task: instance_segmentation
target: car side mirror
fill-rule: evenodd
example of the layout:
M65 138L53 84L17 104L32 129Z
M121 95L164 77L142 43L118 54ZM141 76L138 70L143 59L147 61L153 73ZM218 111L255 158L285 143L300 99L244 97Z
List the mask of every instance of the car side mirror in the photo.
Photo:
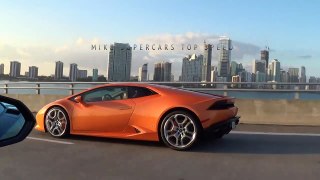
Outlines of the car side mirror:
M82 102L82 98L79 94L79 96L76 96L74 99L74 101L78 103L82 103L83 101Z
M25 139L29 134L32 130L35 124L35 119L33 115L29 109L21 101L7 97L3 96L0 96L0 147L5 146L12 144L17 143Z

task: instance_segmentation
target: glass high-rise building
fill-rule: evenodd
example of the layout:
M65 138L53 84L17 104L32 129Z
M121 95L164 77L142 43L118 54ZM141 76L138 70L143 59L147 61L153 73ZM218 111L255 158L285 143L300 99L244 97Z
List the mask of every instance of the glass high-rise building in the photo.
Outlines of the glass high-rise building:
M156 63L155 66L154 72L154 76L153 80L159 82L170 82L171 80L171 66L172 64L168 62L163 62L159 63Z
M29 73L28 77L31 79L35 79L38 78L38 67L34 66L30 66L29 69Z
M77 64L73 63L71 65L70 63L69 76L69 80L73 81L73 82L77 80L78 69Z
M92 73L93 72L92 78L92 82L93 80L94 82L98 80L98 69L94 68L96 69L93 69Z
M289 77L289 82L295 82L293 83L299 82L299 68L290 68L288 69Z
M271 68L272 81L276 82L280 82L280 62L276 59L275 59L271 62L271 66L272 70Z
M204 79L201 78L204 77L206 78L206 76L201 76L203 75L202 71L204 66L204 56L202 55L197 56L196 54L192 54L194 55L190 55L184 58L183 57L182 68L181 81L188 82L200 82ZM210 75L211 73L211 66L210 68ZM211 80L211 77L210 78Z
M301 66L301 71L300 78L299 82L304 83L306 83L307 79L306 78L306 70L305 66Z
M253 60L252 72L255 73L258 71L261 73L266 73L266 61L264 60Z
M218 72L218 75L221 77L226 77L228 80L230 76L230 66L231 54L232 46L230 38L225 37L221 37L219 41L219 44L217 48L219 52Z
M21 68L21 63L17 61L11 61L10 64L10 74L8 74L12 77L18 77L20 76Z
M55 74L54 78L55 80L59 80L63 78L63 62L59 61L57 61L55 67Z
M269 58L269 50L263 50L259 53L261 53L261 60L267 62L265 64L266 68L268 68ZM267 49L269 49L268 47Z
M148 64L146 63L141 67L139 67L138 77L138 81L143 82L149 81L148 80Z
M128 44L118 43L114 43L114 44L110 46L109 59L108 76L108 80L111 81L130 81L131 68L132 56L132 49L130 45Z
M4 64L2 64L4 63L0 64L0 75L3 75L4 73Z
M202 74L201 79L202 82L210 82L211 80L211 70L212 54L212 50L213 46L210 44L205 44L205 48L203 58L202 68L201 71Z

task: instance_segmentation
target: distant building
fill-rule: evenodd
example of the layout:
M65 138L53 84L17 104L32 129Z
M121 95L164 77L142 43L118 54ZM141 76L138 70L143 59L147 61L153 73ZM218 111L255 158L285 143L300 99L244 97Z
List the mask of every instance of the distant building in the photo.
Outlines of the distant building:
M266 82L266 73L258 71L256 71L255 76L255 82Z
M154 75L154 79L153 79L154 81L163 82L167 82L171 81L171 63L167 62L160 62L162 63L157 63L155 64Z
M204 56L199 55L198 58L203 59L203 61L201 71L201 81L204 82L210 82L211 78L210 76L211 74L211 68L212 54L212 50L213 46L210 44L205 44Z
M253 60L252 72L255 73L258 71L261 73L266 73L266 61L262 60Z
M4 73L4 64L2 64L4 63L0 64L0 75L3 75Z
M313 76L312 75L309 79L309 83L320 83L320 78L317 78ZM320 85L309 85L309 89L312 90L320 90Z
M306 83L307 79L306 78L306 70L305 66L301 66L301 72L299 82L302 83Z
M239 70L239 64L237 62L233 61L231 61L230 68L231 77L232 76L236 76L238 74Z
M218 71L218 75L221 77L227 77L228 80L230 76L230 68L231 52L232 48L231 41L229 38L225 37L221 37L219 41L218 52L219 50L219 54Z
M25 71L25 75L24 75L27 79L29 76L29 72L27 71Z
M87 78L87 70L78 70L77 75L77 79L83 79Z
M148 80L148 64L146 63L141 67L139 67L138 77L138 81L143 82L149 81Z
M114 44L110 46L109 59L108 76L108 80L111 81L130 81L131 68L132 54L132 49L130 45L128 44L118 43L114 43Z
M271 76L273 82L280 82L280 62L276 59L274 59L271 63L271 67L269 65L269 68L271 68Z
M94 68L96 69L93 69L92 74L93 72L92 78L93 83L94 82L98 81L98 69Z
M262 50L261 53L261 60L264 61L265 61L266 70L268 68L269 58L269 50L268 49L270 48L267 47L267 50Z
M71 64L70 65L69 76L69 80L73 81L73 82L77 80L78 69L77 64L73 63Z
M11 61L10 64L10 71L9 75L12 77L18 77L20 76L21 68L21 63L17 61Z
M194 54L192 55L190 55L184 58L183 59L182 64L182 68L181 81L188 82L201 82L202 80L202 75L206 78L206 76L202 74L203 67L203 63L204 59L203 55L196 56L198 55Z
M211 82L216 82L217 81L218 73L217 67L213 66L212 65L211 74Z
M232 82L240 82L240 76L238 75L234 76L232 76ZM238 87L238 84L231 84L231 88L232 86L233 88Z
M28 78L31 79L37 79L38 77L38 67L34 66L30 66L29 69L29 73Z
M175 75L171 74L171 80L169 81L174 82L174 76Z
M289 82L294 83L295 83L299 82L299 68L290 68L288 69L289 77Z
M63 62L59 61L57 61L55 65L55 73L54 78L55 80L59 80L63 78Z

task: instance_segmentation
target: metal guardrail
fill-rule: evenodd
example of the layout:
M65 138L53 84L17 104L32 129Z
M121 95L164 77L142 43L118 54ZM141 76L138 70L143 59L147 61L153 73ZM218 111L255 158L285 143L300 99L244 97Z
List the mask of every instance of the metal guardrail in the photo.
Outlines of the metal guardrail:
M182 88L198 91L222 91L225 96L229 92L233 91L244 92L288 92L295 93L294 99L299 99L300 93L303 92L320 92L320 83L285 83L263 82L258 83L254 82L133 82L136 83L146 83L164 85L172 86ZM92 85L90 86L99 85L113 83L121 83L119 82L8 82L4 83L0 83L0 89L4 89L4 94L8 94L9 89L28 89L35 90L35 94L41 94L41 90L49 89L54 90L68 90L70 95L74 94L76 90L85 90L91 87L74 87L77 85ZM67 85L67 87L46 87L42 85L49 85L47 84L56 85ZM29 86L21 86L24 85L35 85L31 87ZM132 82L120 82L123 83L134 83Z

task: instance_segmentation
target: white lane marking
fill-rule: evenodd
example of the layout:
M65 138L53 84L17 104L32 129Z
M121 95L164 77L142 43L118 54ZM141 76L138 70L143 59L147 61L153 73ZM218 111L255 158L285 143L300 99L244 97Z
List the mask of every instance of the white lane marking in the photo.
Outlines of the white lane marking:
M31 137L27 137L27 139L41 141L49 142L53 143L64 144L71 145L75 143L63 141L53 140L41 138Z
M320 137L320 134L310 133L284 133L268 132L258 132L242 131L232 131L229 133L234 134L239 134L256 135L270 135L287 136L313 136Z

